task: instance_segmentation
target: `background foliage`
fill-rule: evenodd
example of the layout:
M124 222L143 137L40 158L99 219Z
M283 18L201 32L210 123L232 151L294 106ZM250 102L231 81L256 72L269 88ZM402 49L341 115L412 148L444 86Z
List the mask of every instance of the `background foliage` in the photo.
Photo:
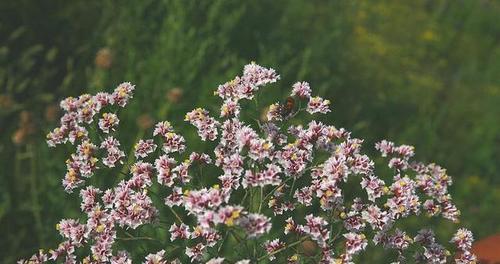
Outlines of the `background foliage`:
M110 91L119 83L126 80L137 85L134 101L122 117L122 139L132 143L153 121L170 120L179 129L189 131L188 142L194 139L194 131L182 122L184 113L196 106L217 106L218 100L211 94L217 85L239 73L244 65L252 60L262 65L276 68L283 78L277 85L267 89L264 104L286 97L294 80L306 80L321 95L333 101L334 111L326 118L337 126L352 130L355 136L366 139L365 147L371 150L374 142L384 138L403 144L415 145L418 159L435 162L447 168L455 180L452 192L463 215L463 224L473 230L478 238L499 232L500 166L500 1L406 1L388 0L366 1L263 1L162 1L156 0L134 1L33 1L24 0L0 2L0 184L0 262L9 264L21 257L26 257L38 249L56 246L59 240L53 226L63 217L79 217L77 198L64 193L60 184L68 151L47 149L43 136L54 127L58 116L57 103L60 99L85 92ZM440 234L449 235L455 228L447 223L421 222L438 228ZM418 222L408 221L407 225L413 229ZM378 252L368 251L372 258Z

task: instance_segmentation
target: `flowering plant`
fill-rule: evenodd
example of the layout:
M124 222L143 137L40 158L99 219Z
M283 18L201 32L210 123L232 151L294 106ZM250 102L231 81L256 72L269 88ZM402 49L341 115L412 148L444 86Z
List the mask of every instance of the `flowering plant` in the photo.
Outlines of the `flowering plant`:
M476 258L471 252L472 232L460 228L450 241L456 245L457 252L454 256L439 243L430 229L423 229L412 235L395 226L402 219L421 213L458 222L459 212L448 193L452 180L441 166L413 161L414 147L397 144L384 140L374 146L388 162L388 166L393 173L389 179L376 176L373 162L361 149L363 140L352 137L349 131L313 120L306 125L290 125L290 121L300 112L323 114L330 111L330 101L313 95L308 82L299 82L293 85L291 95L285 102L269 105L265 121L243 121L240 105L241 100L253 100L257 91L265 85L276 82L281 77L273 70L252 63L245 66L242 75L218 87L215 93L223 100L219 119L211 116L207 110L198 108L186 114L185 120L195 127L201 140L215 142L212 153L188 152L185 138L167 121L157 123L149 138L138 140L129 156L125 155L124 149L117 137L119 122L118 109L126 106L133 94L134 85L122 82L112 93L87 94L63 100L60 105L65 112L58 127L46 136L49 147L68 143L77 147L66 162L67 172L61 183L68 194L79 190L84 219L62 219L56 228L65 240L56 248L46 252L42 251L18 263L41 263L53 261L76 264L78 256L83 263L129 263L142 257L145 263L257 263L277 261L281 263L353 263L355 256L371 244L397 252L396 262L445 263L454 259L456 263L474 263ZM117 171L111 187L101 188L86 184L99 170ZM134 241L149 241L141 256L134 256L125 250ZM345 188L349 182L359 182L362 192L351 194ZM145 230L155 230L146 236L140 234Z

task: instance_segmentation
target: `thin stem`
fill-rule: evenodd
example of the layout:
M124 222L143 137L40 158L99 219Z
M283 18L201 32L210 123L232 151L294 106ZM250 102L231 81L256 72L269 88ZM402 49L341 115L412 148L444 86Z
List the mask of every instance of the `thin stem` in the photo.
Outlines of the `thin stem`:
M29 154L30 165L30 180L31 190L32 206L33 204L32 211L34 216L36 229L38 234L38 238L42 245L44 244L44 235L43 228L40 211L40 205L38 197L39 191L37 182L36 177L36 169L37 164L35 159L36 155L34 147L31 143L27 145L27 154Z
M177 212L175 212L175 211L172 207L168 206L166 206L172 213L175 216L176 220L177 223L180 224L184 222ZM149 188L148 192L154 195L159 199L160 199L160 196L155 192L150 189ZM162 222L166 224L168 223L166 222Z
M287 118L288 120L294 118L297 114L303 110L304 110L306 109L299 108L297 111Z
M264 197L264 200L266 200L278 189L282 187L289 181L294 178L292 177L291 177L287 179L286 180L276 187Z
M153 238L144 236L138 237L136 237L126 231L124 232L128 237L117 238L117 239L126 241L141 240L147 240L159 242L161 243L162 242L158 240Z
M227 239L229 235L229 231L226 231L225 237L224 238L219 246L217 250L217 253L219 253L224 244L224 243Z
M339 236L342 230L343 230L342 223L341 225L340 223L339 228L337 232L334 237L332 237L328 244L332 244ZM333 223L331 226L331 231L333 228Z
M240 244L244 243L243 244L246 250L246 253L250 254L250 250L246 242L248 241L246 239L243 243L243 239L239 237L237 233L232 229L229 229L228 231L235 239L239 244Z
M241 241L241 237L240 239L239 236L235 233L237 232L234 232L231 228L230 232L237 241L239 243L243 242Z
M99 131L98 125L97 125L98 123L97 122L93 122L93 125L89 125L88 127L93 131L95 132L95 133L98 137L101 142L104 141L104 140Z
M296 182L296 177L293 177L293 180L289 195L291 198L293 194L293 190Z
M259 127L260 130L262 130L262 126L259 119L258 119L254 117L249 117L252 119L256 122Z
M243 205L246 198L247 198L248 194L248 189L245 189L245 193L241 201L242 206Z
M159 240L149 237L120 237L116 238L119 240L129 241L134 240L147 240L160 242Z
M136 142L140 139L141 139L145 132L145 130L141 129L140 129L137 134L133 145L129 151L127 156L127 160L120 172L126 175L129 171L133 161L135 157L134 155L135 147L135 142Z
M263 196L264 196L263 191L263 186L261 186L260 189L260 198L261 200L259 204L258 213L261 213L262 207L264 201Z
M181 217L177 214L173 208L169 206L166 207L169 208L170 211L172 212L176 219L179 225L180 224L184 222Z
M162 223L166 224L166 222L161 222L157 225L153 227L160 228L168 230L170 228L168 226L164 225L162 225Z
M256 247L257 242L255 241L253 244L253 251L252 258L256 258L257 252L257 248L256 250L257 245Z
M170 249L168 253L167 251L166 254L167 256L168 254L173 252L181 247L180 245L176 245Z
M249 211L251 211L253 210L254 201L254 197L252 188L249 188L250 197L249 206L248 205Z

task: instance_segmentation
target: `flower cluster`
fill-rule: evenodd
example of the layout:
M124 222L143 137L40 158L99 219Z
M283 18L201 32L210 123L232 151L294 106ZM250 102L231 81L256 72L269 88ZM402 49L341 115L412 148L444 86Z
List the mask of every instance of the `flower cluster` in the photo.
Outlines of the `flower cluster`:
M125 155L123 151L119 149L120 143L118 140L111 136L110 136L101 142L100 148L105 150L107 154L102 160L103 164L108 167L113 168L117 162L121 163L121 160Z
M216 120L208 115L209 113L206 109L198 108L186 114L185 121L189 121L192 124L198 129L198 133L202 140L208 140L212 141L216 139L218 133L217 130L217 126L220 124Z
M450 242L455 243L457 248L461 251L457 259L455 259L456 263L469 263L474 262L476 261L476 257L471 253L473 238L472 232L466 229L462 228L460 228L453 237Z
M186 139L176 132L168 121L158 122L149 136L134 143L127 157L115 134L119 132L118 108L126 106L135 88L129 83L120 84L111 94L101 93L65 99L60 103L64 113L59 126L46 136L49 147L68 143L76 146L66 163L67 172L63 179L63 188L70 193L80 188L82 219L63 219L56 227L64 240L57 248L40 252L18 263L43 263L51 261L69 263L130 263L139 257L146 263L258 263L262 261L279 261L283 263L353 263L369 244L394 252L397 256L397 263L447 263L452 254L438 242L432 231L424 228L415 234L401 230L400 220L412 216L439 217L457 222L460 214L447 190L452 181L446 170L435 164L427 164L413 160L415 148L383 140L374 146L386 160L392 175L378 175L375 170L375 162L363 152L363 140L353 137L349 131L314 120L302 125L290 121L300 112L313 115L330 113L330 101L314 95L308 82L298 82L292 85L292 91L285 103L275 103L267 107L267 121L263 123L241 118L241 100L252 100L261 88L281 78L274 70L252 63L244 67L243 74L218 87L215 93L221 98L220 119L210 116L207 110L198 108L186 114L185 121L195 126L202 141L213 141L214 150L202 152L187 151ZM457 247L455 263L475 263L476 259L471 252L472 232L460 228L450 241ZM119 172L110 188L108 184L85 186L86 179L107 171ZM148 252L119 250L124 244L142 240L161 243ZM346 186L354 182L362 191L353 195L346 195ZM142 233L157 228L165 231Z
M110 113L104 113L99 121L99 128L105 133L110 133L110 131L115 131L117 124L118 126L119 120L116 114Z

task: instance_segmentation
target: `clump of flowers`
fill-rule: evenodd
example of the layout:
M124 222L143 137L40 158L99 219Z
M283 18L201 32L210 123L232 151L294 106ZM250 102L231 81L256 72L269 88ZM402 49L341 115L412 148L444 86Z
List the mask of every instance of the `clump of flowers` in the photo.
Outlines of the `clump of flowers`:
M374 146L386 160L392 174L383 178L374 171L375 162L362 151L363 139L353 138L349 131L314 120L302 125L290 125L290 121L300 113L315 115L330 112L331 101L315 96L308 82L298 82L293 85L290 97L286 103L276 103L268 107L267 122L246 121L241 116L243 100L252 100L260 89L279 80L280 76L273 70L252 63L244 67L242 75L218 87L214 94L223 99L219 117L200 107L186 114L185 120L194 126L201 140L214 142L214 149L206 153L189 151L185 138L167 121L158 122L149 136L128 147L121 145L117 138L120 123L117 109L125 107L133 96L134 86L129 83L120 84L112 93L87 94L63 100L60 105L64 112L59 126L47 135L48 146L67 144L75 146L75 151L66 162L67 172L61 183L68 194L77 191L81 198L82 219L63 219L56 227L64 240L57 248L40 252L18 263L43 263L51 261L69 263L129 263L140 258L145 263L254 263L275 261L281 263L352 263L370 244L396 253L395 263L447 263L453 259L458 263L475 263L476 259L471 252L472 232L460 228L451 240L458 252L454 255L438 242L431 230L423 229L414 235L395 226L401 219L422 214L458 222L460 212L453 203L447 188L453 183L444 169L435 164L426 164L413 160L415 148L383 140ZM99 177L101 171L116 171L115 166L122 170L114 177L115 185L105 188L87 184L90 177ZM124 249L145 240L136 256ZM347 185L357 183L361 191L353 195ZM147 227L163 232L141 232Z

